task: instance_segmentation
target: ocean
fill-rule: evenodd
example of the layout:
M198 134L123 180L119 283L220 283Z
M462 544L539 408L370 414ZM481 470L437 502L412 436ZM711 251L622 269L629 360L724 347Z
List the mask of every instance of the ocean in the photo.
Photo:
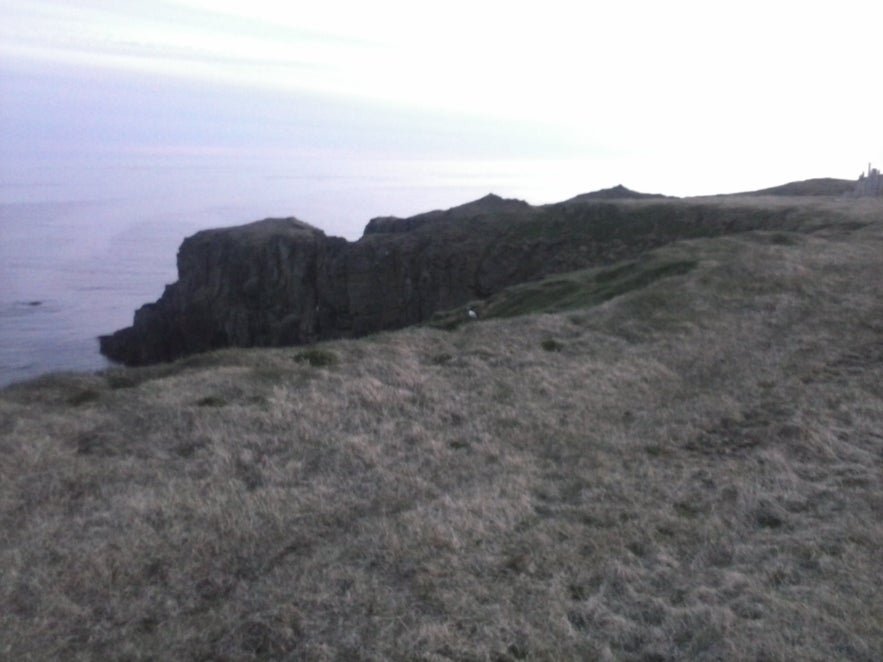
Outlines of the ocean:
M147 154L123 162L116 159L66 160L1 164L0 176L0 386L51 372L100 370L111 365L99 354L97 337L131 324L135 309L160 297L165 285L176 281L176 250L184 238L202 229L234 225L274 216L295 216L330 234L356 241L371 217L389 215L405 216L468 202L491 192L536 203L555 202L591 189L593 176L569 162L533 161L404 161L352 159L306 163L262 158L249 161L231 155Z

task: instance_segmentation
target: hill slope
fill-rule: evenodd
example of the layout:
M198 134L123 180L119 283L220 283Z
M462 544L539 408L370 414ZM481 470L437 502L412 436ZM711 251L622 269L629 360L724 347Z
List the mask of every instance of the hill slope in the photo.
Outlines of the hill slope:
M668 197L661 194L650 194L637 192L621 185L617 185L609 188L578 195L566 201L570 203L579 202L584 202L600 200L627 200L650 199L664 199Z
M420 327L298 349L223 350L164 365L86 375L57 375L0 391L0 516L5 538L0 550L0 655L7 659L411 659L434 660L730 659L875 660L883 658L881 565L883 490L883 207L868 203L803 209L802 231L760 230L724 237L699 237L658 248L647 259L568 276L569 288L533 284L543 297L505 290L486 302L508 313L552 309L560 312L480 320L449 331ZM596 296L604 283L619 283L612 296ZM686 265L660 273L651 265Z
M853 193L856 187L856 181L832 178L817 178L787 183L782 185L751 192L734 194L740 196L762 196L766 195L781 196L840 196Z

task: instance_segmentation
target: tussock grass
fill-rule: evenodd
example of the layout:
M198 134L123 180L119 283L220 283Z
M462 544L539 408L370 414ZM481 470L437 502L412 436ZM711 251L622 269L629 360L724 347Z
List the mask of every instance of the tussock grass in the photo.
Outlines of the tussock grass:
M679 243L653 254L658 264L691 263L689 271L651 280L593 305L550 313L483 319L452 331L418 328L310 347L304 356L335 356L332 369L322 369L288 349L228 350L163 366L85 375L55 375L0 390L0 657L7 659L450 660L673 659L876 660L883 657L883 561L883 474L883 209L864 205L845 221L822 206L812 210L813 232L757 233Z

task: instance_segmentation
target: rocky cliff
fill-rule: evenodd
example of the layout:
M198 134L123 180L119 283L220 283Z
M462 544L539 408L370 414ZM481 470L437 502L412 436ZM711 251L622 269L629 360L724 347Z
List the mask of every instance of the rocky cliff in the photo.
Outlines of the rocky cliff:
M764 210L670 200L600 200L585 198L540 207L492 195L446 211L431 212L406 219L381 218L370 221L362 238L355 242L333 237L294 218L265 220L238 227L202 231L183 241L177 256L179 281L167 287L159 301L139 308L132 326L100 338L101 352L111 359L131 366L166 361L192 353L229 346L276 346L302 344L335 337L353 337L427 321L433 313L486 297L513 284L579 268L633 258L650 249L678 239L788 225L789 212L785 208Z

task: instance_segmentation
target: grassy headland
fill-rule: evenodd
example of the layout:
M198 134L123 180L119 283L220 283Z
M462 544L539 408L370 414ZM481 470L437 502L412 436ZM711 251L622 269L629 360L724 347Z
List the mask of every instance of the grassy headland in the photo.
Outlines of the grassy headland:
M789 202L803 220L794 226L678 242L635 260L513 288L477 304L482 320L458 325L463 309L439 321L453 330L418 328L301 348L220 351L148 368L49 376L0 391L0 659L487 660L667 659L876 660L883 658L883 212L880 201Z

